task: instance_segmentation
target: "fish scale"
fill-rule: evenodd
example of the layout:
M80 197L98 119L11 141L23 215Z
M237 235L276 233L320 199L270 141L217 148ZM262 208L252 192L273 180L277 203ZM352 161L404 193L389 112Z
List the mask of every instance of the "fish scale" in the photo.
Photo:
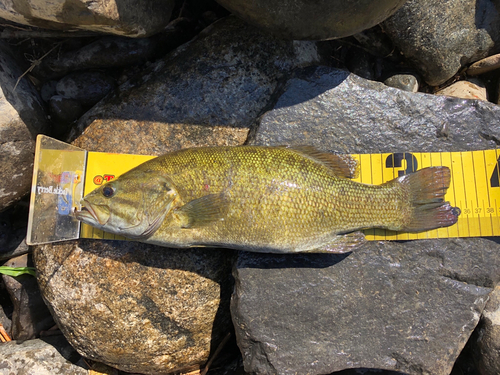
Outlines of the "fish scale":
M443 200L450 178L449 169L445 167L426 168L410 176L403 176L382 185L365 185L347 178L351 171L348 162L333 155L306 148L241 146L232 147L196 148L178 151L148 161L88 194L82 202L85 209L76 213L76 218L109 232L164 246L186 247L193 246L220 246L253 251L275 252L345 252L363 243L364 237L360 232L346 233L373 227L415 232L455 224L458 212ZM125 197L138 203L135 211L118 203ZM105 197L102 190L111 186L115 196ZM153 202L147 196L157 197Z

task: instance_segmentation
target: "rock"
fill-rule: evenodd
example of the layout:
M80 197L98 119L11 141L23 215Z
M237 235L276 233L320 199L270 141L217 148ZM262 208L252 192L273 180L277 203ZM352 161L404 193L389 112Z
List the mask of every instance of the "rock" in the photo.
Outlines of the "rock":
M384 79L384 83L388 86L396 88L404 91L413 92L413 93L418 92L419 84L419 80L415 74L405 73L396 73Z
M448 1L418 0L408 0L394 15L384 22L383 27L388 35L405 56L419 71L428 84L434 86L440 85L455 75L461 68L486 56L500 47L500 17L494 3L488 0L452 0Z
M60 136L68 132L68 124L73 122L80 118L84 112L83 108L79 101L70 98L66 98L60 95L55 95L50 98L49 105L49 110L52 121L56 124L55 129L55 133Z
M39 66L33 70L36 74L45 78L55 78L63 76L71 71L104 68L120 67L135 64L144 63L153 52L155 45L149 38L135 39L116 37L103 37L75 51L64 52L44 59Z
M11 321L13 310L13 306L11 301L8 295L8 293L3 282L2 278L0 278L0 323L3 327L7 333L11 332L12 324L12 319Z
M39 65L34 68L33 72L44 80L61 77L72 71L81 70L118 67L126 67L131 65L144 63L148 60L160 57L191 39L194 35L194 29L191 22L183 18L180 18L171 22L161 33L149 38L134 39L122 37L103 37L75 50L64 51L57 54L50 55L43 59Z
M175 250L129 241L109 241L81 240L40 246L34 251L38 280L42 294L58 325L70 343L83 356L109 365L124 371L148 374L167 374L196 368L207 361L210 352L214 350L231 327L229 311L229 299L232 288L230 277L231 251L219 249L207 249Z
M63 336L57 337L49 337L42 339L30 340L20 343L14 341L0 344L0 368L3 374L26 374L49 375L61 374L68 375L87 375L89 370L75 365L70 361L73 356L78 355L67 343Z
M8 45L0 40L0 105L1 109L0 124L0 180L0 212L28 193L30 189L34 155L34 140L36 135L47 130L46 116L43 105L35 89L27 79L23 78L15 85L23 73L16 62Z
M487 101L487 91L485 86L480 80L476 79L470 79L468 80L458 81L436 92L435 94L467 99L476 99L480 100Z
M370 80L375 80L374 59L371 55L364 51L360 49L353 48L348 52L346 59L346 65L349 71L363 78Z
M344 71L322 67L304 69L286 83L284 91L273 109L263 116L252 142L258 144L283 144L296 145L309 144L319 148L336 152L368 153L417 151L421 152L442 151L458 151L480 149L491 149L497 147L493 139L500 139L500 130L496 125L500 117L500 108L492 103L418 93L409 93L389 87L381 83L366 80ZM448 136L439 136L444 125ZM314 112L314 116L307 115Z
M28 252L29 250L25 240L27 232L27 226L29 206L29 199L24 199L11 206L0 213L0 262L22 255Z
M267 31L288 39L313 40L321 40L345 37L369 28L378 24L395 12L405 1L399 0L386 0L374 2L369 0L353 1L329 1L325 0L312 2L305 0L296 1L292 0L283 1L277 0L271 1L262 0L249 2L244 0L217 0L217 2L242 19Z
M90 107L94 105L115 88L116 84L115 79L108 73L101 71L85 71L69 74L58 81L56 88L57 94L58 94L65 98L76 100L84 107Z
M45 82L42 86L40 90L40 95L43 101L48 102L52 96L57 95L56 88L58 80L50 80Z
M16 277L1 275L6 288L8 292L14 308L12 316L12 327L10 333L12 339L21 341L31 339L39 336L41 331L47 330L53 326L54 322L51 315L42 299L36 280L33 276L27 275L23 275ZM23 267L32 266L28 261L28 255L26 254L10 260L3 265L14 267Z
M363 48L371 53L371 54L380 58L384 58L391 57L394 51L394 46L392 42L388 37L383 31L379 24L376 26L353 35L353 37Z
M478 334L474 343L476 354L476 360L480 375L496 375L500 373L500 286L497 286L492 293L481 318L481 322L478 329Z
M351 368L383 369L411 374L448 375L478 321L491 290L500 279L500 244L482 237L398 242L373 241L350 254L280 256L240 252L233 272L236 283L231 309L239 347L242 352L246 371L261 374L282 374L297 373L324 374ZM325 67L304 69L286 83L282 94L273 108L262 117L252 144L309 144L324 150L359 153L421 151L452 151L495 148L494 139L499 139L500 107L490 103L401 91L376 82L365 80L347 72ZM439 134L444 124L449 127L446 137Z
M476 62L469 66L466 72L469 75L480 75L500 68L500 53L495 55L489 56Z
M174 1L157 2L153 0L129 1L124 2L110 1L98 1L89 3L84 1L62 1L54 2L43 0L36 0L28 4L15 0L1 0L0 5L0 17L7 20L21 24L43 28L67 31L73 29L87 30L133 37L143 37L157 33L167 24L174 6Z
M120 152L132 152L155 154L195 145L232 145L241 144L246 140L250 126L254 124L256 119L271 103L280 80L298 66L309 64L320 59L315 43L285 41L268 36L232 16L215 23L200 34L197 39L183 46L153 66L137 79L121 85L116 94L109 96L86 113L78 123L78 130L70 136L74 138L85 129L85 133L74 143L79 147L88 147L93 150L116 149ZM121 132L120 138L115 135L117 127Z
M280 374L297 373L324 374L349 368L371 368L395 370L410 374L448 375L478 320L493 285L498 281L500 261L498 254L499 245L489 240L479 239L410 241L404 244L392 242L372 242L349 255L290 256L257 255L240 252L235 272L236 287L231 306L239 346L242 351L246 371L261 374Z

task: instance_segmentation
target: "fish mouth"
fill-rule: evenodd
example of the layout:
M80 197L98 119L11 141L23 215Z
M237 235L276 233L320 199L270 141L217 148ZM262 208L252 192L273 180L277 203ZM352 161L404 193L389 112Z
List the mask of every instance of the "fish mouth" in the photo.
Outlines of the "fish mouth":
M93 206L83 199L81 202L81 209L74 212L75 217L79 220L90 224L94 224L105 225L109 219L109 212L106 206L105 210L108 214L103 217L101 217L105 215L98 215L96 211Z

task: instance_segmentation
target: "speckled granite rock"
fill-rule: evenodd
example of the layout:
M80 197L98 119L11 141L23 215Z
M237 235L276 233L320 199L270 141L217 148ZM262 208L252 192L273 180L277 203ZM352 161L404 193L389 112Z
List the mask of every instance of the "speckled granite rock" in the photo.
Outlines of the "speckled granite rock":
M500 16L494 2L489 0L451 0L445 1L423 0L409 0L391 17L383 25L385 31L405 56L420 72L427 83L434 86L439 85L451 78L463 67L484 57L500 48Z
M128 372L137 372L147 374L164 374L196 368L207 361L210 351L214 350L231 327L228 304L232 286L230 278L231 251L205 249L181 250L168 249L134 242L80 240L76 241L41 246L37 248L34 255L41 292L58 325L72 346L83 356Z
M217 0L221 5L248 22L268 31L289 39L295 39L320 40L345 37L369 28L381 22L392 14L403 4L405 0L384 0L380 1L364 0L347 1L335 0L322 0L316 1L298 0L256 0L252 1L238 0Z
M246 140L249 132L249 128L235 128L219 126L188 125L180 123L165 124L160 122L154 122L131 120L110 120L94 120L90 129L83 134L73 142L75 146L93 151L108 152L115 150L114 152L150 155L160 155L167 152L189 147L214 146L234 146L243 144ZM119 130L120 137L115 136Z
M0 211L4 209L28 193L30 189L34 155L34 140L37 134L47 130L47 120L43 104L36 90L28 80L24 78L20 80L16 88L16 83L23 73L15 60L9 46L1 40L0 45L0 167Z
M49 338L30 340L20 343L14 341L0 344L0 372L3 374L9 374L63 375L88 375L88 370L69 362L71 358L78 355L67 343L63 336Z
M261 254L239 253L234 273L236 284L231 306L238 344L242 352L246 371L259 374L324 374L351 368L383 369L411 374L449 375L456 360L477 324L490 293L500 279L500 244L490 239L477 238L396 242L371 242L350 254L341 255L277 256ZM310 144L324 150L360 153L377 152L446 151L495 148L495 139L499 139L500 108L491 103L407 92L388 87L383 84L366 80L346 72L325 67L303 69L285 84L283 93L272 110L263 116L252 144Z
M226 144L239 144L243 132L245 138L249 128L255 120L272 102L272 95L283 77L297 67L317 62L320 58L315 43L284 41L265 34L233 17L229 17L215 23L200 34L197 39L184 45L148 70L139 79L128 82L121 86L118 93L100 102L84 115L78 124L78 133L72 133L72 139L85 129L84 139L98 147L105 147L106 143L118 138L115 133L119 130L124 138L131 134L129 141L134 144L147 144L152 153L163 145L166 138L171 147L186 147L190 145L182 141L185 133L199 133L198 140L211 138L211 133L220 134L219 138L227 138Z
M15 0L0 0L0 17L7 20L25 25L51 29L60 29L64 30L79 29L95 31L127 36L145 37L159 31L168 23L174 4L173 0L164 1L159 3L153 0L127 1L105 1L99 0L90 2L82 1L57 1L35 0L28 3Z

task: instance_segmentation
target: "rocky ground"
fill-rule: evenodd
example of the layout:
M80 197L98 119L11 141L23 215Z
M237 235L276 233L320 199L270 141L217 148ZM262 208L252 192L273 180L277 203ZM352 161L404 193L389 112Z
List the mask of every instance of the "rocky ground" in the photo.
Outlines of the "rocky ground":
M344 2L345 16L327 32L343 38L321 41L293 40L307 30L308 13L295 28L287 19L284 31L273 35L275 25L269 26L269 13L240 13L238 1L220 1L241 19L213 1L168 1L161 7L146 0L135 3L136 13L97 8L91 23L79 4L79 18L72 11L40 7L28 17L19 11L0 12L5 21L0 27L0 229L0 264L15 267L36 266L36 276L0 277L0 339L0 373L67 374L207 374L373 374L492 375L500 373L500 289L500 241L496 238L470 238L369 243L355 252L342 255L287 255L255 254L222 249L173 250L134 242L82 240L28 247L25 242L35 134L46 134L88 150L155 155L187 147L225 145L312 145L324 151L348 153L459 151L493 149L500 141L500 4L487 0L381 2L372 19L352 19L351 1ZM354 31L344 35L348 23Z

